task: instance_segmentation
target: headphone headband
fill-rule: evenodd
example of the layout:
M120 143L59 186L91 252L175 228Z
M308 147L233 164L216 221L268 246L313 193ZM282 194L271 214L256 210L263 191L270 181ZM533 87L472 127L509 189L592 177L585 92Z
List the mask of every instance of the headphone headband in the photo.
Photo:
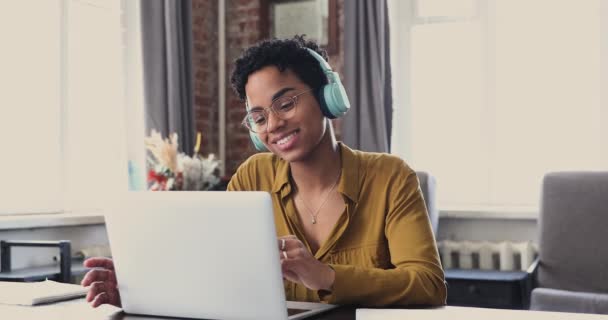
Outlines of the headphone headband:
M325 74L326 73L329 71L329 72L333 72L330 65L329 64L322 56L315 51L309 48L306 48L306 49L319 63L321 67Z

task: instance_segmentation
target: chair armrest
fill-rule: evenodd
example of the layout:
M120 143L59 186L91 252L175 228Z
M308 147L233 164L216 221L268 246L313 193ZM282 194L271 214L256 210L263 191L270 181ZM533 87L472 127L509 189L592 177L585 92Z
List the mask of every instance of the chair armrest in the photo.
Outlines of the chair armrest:
M531 289L538 287L537 277L539 265L540 263L540 259L541 258L537 257L535 259L526 271L529 274Z
M547 288L537 288L533 290L530 309L533 310L561 312L591 313L600 314L608 314L608 294L604 293L583 292L579 292L555 289Z

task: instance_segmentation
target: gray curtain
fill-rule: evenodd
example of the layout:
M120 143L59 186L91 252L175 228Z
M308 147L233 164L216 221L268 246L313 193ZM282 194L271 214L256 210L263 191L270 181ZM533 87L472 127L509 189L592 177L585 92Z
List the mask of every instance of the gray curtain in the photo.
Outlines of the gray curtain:
M392 96L390 62L388 9L386 0L346 0L344 4L344 18L345 22L344 35L344 62L345 66L344 75L345 88L351 104L351 108L344 118L342 136L345 143L354 148L366 151L381 152L390 152L390 145L392 114Z
M193 102L192 40L191 13L191 0L143 0L141 4L143 62L144 74L144 85L146 124L146 129L148 133L154 128L165 136L174 132L179 135L180 149L189 154L193 152L195 138Z

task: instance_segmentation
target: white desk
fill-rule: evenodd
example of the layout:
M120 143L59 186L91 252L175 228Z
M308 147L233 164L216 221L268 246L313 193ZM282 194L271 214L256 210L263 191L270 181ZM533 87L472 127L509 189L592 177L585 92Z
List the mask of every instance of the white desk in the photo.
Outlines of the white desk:
M476 319L485 320L578 320L608 320L608 315L577 314L573 313L548 312L521 310L514 310L494 309L463 307L448 307L432 309L356 309L356 320L461 320L472 320Z
M490 309L463 307L444 307L432 309L356 309L356 320L473 320L477 319L485 320L608 320L608 315L599 315L516 310ZM106 305L93 309L83 299L79 299L60 303L30 307L9 306L0 304L0 319L23 320L36 320L40 319L51 320L80 320L84 319L91 320L124 319L143 319L139 317L131 317L118 313L120 309ZM353 319L353 309L345 307L346 312L337 312L333 315L314 317L310 320L319 319ZM154 319L154 317L143 317L147 319Z

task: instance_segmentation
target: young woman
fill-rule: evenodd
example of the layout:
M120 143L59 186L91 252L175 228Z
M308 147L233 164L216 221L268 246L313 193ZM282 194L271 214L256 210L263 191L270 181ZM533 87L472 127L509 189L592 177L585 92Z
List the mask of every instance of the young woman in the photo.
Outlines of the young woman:
M356 304L364 306L429 305L444 305L447 293L444 278L428 216L415 172L400 158L386 154L356 151L337 141L329 118L340 117L348 108L348 100L337 75L330 70L325 53L315 43L296 37L292 39L264 41L248 49L237 61L231 80L234 91L245 102L247 113L243 123L249 130L256 148L267 151L252 156L240 166L227 187L232 191L267 191L272 197L287 300L323 302L338 304ZM96 306L102 303L120 303L112 270L90 271L83 281L83 285L93 284L87 299ZM112 268L110 260L88 260L84 265Z
M357 304L373 306L419 304L445 304L446 287L427 213L415 172L400 159L387 154L369 153L353 150L336 140L329 117L336 117L337 104L348 104L347 98L327 97L326 85L340 86L338 77L330 74L320 57L325 53L314 44L296 36L294 39L265 41L249 49L237 60L231 83L239 97L246 102L247 116L243 122L250 130L256 145L271 152L254 155L241 165L229 184L229 190L257 190L269 192L272 196L287 297L291 300L308 301L322 301L339 304ZM339 89L334 95L344 94Z

